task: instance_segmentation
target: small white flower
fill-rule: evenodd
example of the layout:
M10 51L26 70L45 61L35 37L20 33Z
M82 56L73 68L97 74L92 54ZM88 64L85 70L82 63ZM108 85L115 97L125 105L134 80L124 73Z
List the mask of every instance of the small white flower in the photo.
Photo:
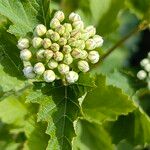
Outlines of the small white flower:
M23 50L21 50L20 53L20 57L23 61L27 61L31 59L32 55L33 54L29 51L31 50L25 49Z
M81 50L80 57L80 59L85 59L89 56L88 55L87 51L83 50Z
M70 37L70 33L69 32L65 32L63 35L63 39L64 37L67 41Z
M69 65L73 62L73 58L72 57L69 53L64 55L64 60L63 61L65 64Z
M60 26L57 26L55 30L59 35L63 35L65 32L65 27L62 25L58 25Z
M58 51L54 53L54 59L58 62L63 60L63 54L60 52Z
M40 48L42 46L42 42L43 40L39 37L34 37L32 41L32 44L34 48Z
M71 38L68 40L68 44L73 47L77 46L76 45L76 39L75 38Z
M60 64L59 63L58 68L59 73L64 75L65 74L69 73L69 66L65 64Z
M55 52L58 51L59 51L60 47L57 43L53 43L51 46L51 50Z
M85 41L83 40L77 40L75 43L76 48L82 49L82 51L85 47Z
M81 36L81 31L78 29L73 29L71 32L71 37L77 39L79 39Z
M41 37L41 36L45 35L47 30L45 26L43 24L39 24L39 26L38 24L35 30L36 35Z
M69 23L64 23L64 25L63 25L65 28L65 32L69 32L69 34L72 30L72 25Z
M76 48L74 49L73 50L71 54L75 59L77 59L81 57L81 51L83 51L77 48Z
M137 74L138 79L142 80L146 78L147 77L147 73L143 70L140 70Z
M91 26L86 27L85 31L89 33L90 36L94 36L96 34L96 30L94 26L91 25Z
M89 65L88 62L82 60L78 62L78 67L80 71L84 72L88 72L90 68L89 69Z
M44 48L46 49L50 47L52 43L50 39L48 38L44 38L44 40L42 42Z
M22 49L26 49L29 48L29 40L26 38L22 38L20 39L19 39L17 47L22 50Z
M53 18L50 23L50 27L53 29L54 29L60 25L60 21L56 18Z
M61 23L65 18L65 16L63 12L62 11L58 11L54 14L54 18L57 18Z
M45 50L43 49L41 49L37 51L36 54L37 59L40 60L44 59L44 54Z
M93 38L96 43L96 47L101 47L103 44L103 38L101 36L97 35L96 34Z
M45 60L50 60L53 56L53 51L49 50L45 50L44 53L44 57L47 59Z
M60 46L63 46L67 44L67 40L65 38L61 37L58 42Z
M72 50L70 46L69 45L65 45L64 47L63 45L63 52L67 54L71 52Z
M150 63L149 63L145 65L144 68L147 72L150 72Z
M50 29L46 32L46 36L47 38L51 38L51 36L54 31Z
M92 64L94 64L98 62L100 57L98 52L96 51L90 51L88 57L88 58Z
M69 20L73 22L81 20L81 17L77 14L73 12L69 15Z
M24 76L29 79L31 79L35 77L35 73L33 71L33 67L31 66L26 66L23 70Z
M150 63L149 59L145 58L140 62L140 63L142 67L143 67Z
M74 23L72 24L75 29L83 30L82 29L84 28L84 24L83 21L79 20L79 21L72 22Z
M56 75L55 75L54 71L50 70L46 70L43 75L45 81L48 82L52 82L56 79Z
M53 32L51 35L51 40L56 42L57 41L60 39L60 35L56 32Z
M34 67L34 72L39 75L42 75L44 73L45 69L44 65L42 64L44 63L39 62L35 64Z
M52 59L52 60L49 61L48 64L47 64L50 69L54 69L57 68L58 64L58 62Z
M69 84L73 84L74 83L78 80L79 76L78 73L74 72L76 71L71 71L67 74L66 75L66 79Z
M91 50L95 49L96 47L96 42L92 39L88 39L85 44L86 45L86 49Z

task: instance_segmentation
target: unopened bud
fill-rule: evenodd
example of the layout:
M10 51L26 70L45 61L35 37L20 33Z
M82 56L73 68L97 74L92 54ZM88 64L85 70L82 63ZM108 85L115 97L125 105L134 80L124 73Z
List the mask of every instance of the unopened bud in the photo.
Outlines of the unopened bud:
M69 54L65 54L64 56L64 60L63 61L65 64L70 65L73 61L73 59L71 55Z
M86 47L87 48L85 49L92 50L96 48L96 43L93 39L88 39L85 43Z
M59 35L63 35L65 31L65 27L62 25L58 25L60 26L57 26L55 30Z
M58 41L60 39L60 35L56 32L53 32L51 35L51 40L54 41Z
M81 37L81 33L80 30L76 29L75 29L71 31L71 37L76 38L74 39L79 39Z
M89 56L88 55L87 51L83 50L81 50L80 55L80 59L85 59Z
M76 39L75 38L72 38L68 39L68 44L73 47L77 46L76 45Z
M65 38L61 37L58 42L60 46L63 46L67 44L67 40Z
M62 11L58 11L54 14L54 18L57 18L61 23L65 18L65 16L63 12Z
M36 35L41 37L41 36L45 35L47 30L45 26L43 24L39 24L39 26L38 24L35 30Z
M23 61L27 61L31 59L32 55L33 54L29 51L31 50L25 49L23 50L21 50L20 53L20 57Z
M63 52L67 54L71 52L72 50L70 46L68 45L64 45L63 48Z
M76 48L82 49L82 51L85 47L85 41L83 40L77 40L75 43Z
M52 82L56 79L56 75L55 75L54 71L50 70L46 70L43 75L45 81L48 82Z
M64 38L68 40L70 37L70 33L69 32L65 32L63 35Z
M78 73L74 72L75 71L71 71L67 74L66 75L66 79L69 84L71 84L75 83L78 79L79 78Z
M147 77L147 73L143 70L140 70L137 74L138 79L143 80Z
M63 54L61 52L57 51L58 52L54 53L54 59L58 62L63 60Z
M60 25L60 21L58 19L54 18L53 18L50 23L50 27L53 29L54 29Z
M73 50L71 54L75 59L79 59L81 56L81 51L83 51L77 48L76 48L74 49Z
M52 60L49 61L48 66L50 69L54 69L57 68L58 64L58 62L52 59Z
M103 44L103 38L101 36L97 35L96 34L93 38L96 43L96 47L101 47Z
M72 25L69 23L64 23L64 25L63 25L65 28L65 32L69 32L69 34L72 30Z
M42 46L42 42L43 40L39 37L34 37L32 41L32 44L34 48L40 48Z
M32 66L28 66L24 68L23 71L25 77L29 79L31 79L35 77L35 73L33 71L33 67Z
M44 65L42 64L44 63L38 62L40 63L36 63L34 66L34 72L39 75L42 75L44 73L45 69Z
M41 49L37 51L36 54L37 59L40 60L44 59L44 54L45 50L43 49Z
M48 38L44 38L44 40L42 42L44 48L46 49L50 47L52 43L50 39Z
M96 51L90 51L88 57L88 58L92 64L94 64L98 62L99 61L99 57L100 57L98 52Z
M59 73L64 75L65 74L69 73L69 66L65 64L60 64L59 63L58 68Z
M73 27L76 29L82 30L84 27L84 25L83 21L79 21L81 20L73 22Z
M85 72L89 71L89 64L85 61L82 60L78 62L78 67L80 71Z
M17 47L22 50L23 49L29 48L29 40L25 38L20 38L22 39L19 39Z
M145 58L140 62L140 63L142 67L143 67L150 63L149 59Z
M90 38L90 34L87 32L83 32L80 37L80 39L85 41L89 39Z
M50 29L46 32L46 36L47 38L51 38L51 36L54 31Z
M73 12L69 15L69 20L73 22L81 20L81 17L77 14Z
M47 59L45 60L50 60L53 56L53 51L49 50L45 50L44 53L44 57Z
M95 35L96 34L96 30L94 26L91 25L91 26L86 27L85 31L89 33L90 37Z
M32 66L30 61L23 61L23 65L24 67L31 66Z
M51 50L55 52L58 51L59 51L60 47L57 43L53 43L51 46Z
M144 69L148 72L150 72L150 62L148 65L147 63L144 67Z

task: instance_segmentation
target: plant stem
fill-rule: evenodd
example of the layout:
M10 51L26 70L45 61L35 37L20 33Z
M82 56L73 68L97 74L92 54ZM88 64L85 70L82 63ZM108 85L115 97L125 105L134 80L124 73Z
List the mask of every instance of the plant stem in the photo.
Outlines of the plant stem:
M147 28L149 24L149 22L145 21L144 21L141 23L136 27L129 33L126 35L113 46L109 49L107 51L101 58L102 59L98 62L100 63L97 63L94 67L94 68L98 66L99 66L99 65L101 62L102 61L110 55L116 48L120 46L133 35Z

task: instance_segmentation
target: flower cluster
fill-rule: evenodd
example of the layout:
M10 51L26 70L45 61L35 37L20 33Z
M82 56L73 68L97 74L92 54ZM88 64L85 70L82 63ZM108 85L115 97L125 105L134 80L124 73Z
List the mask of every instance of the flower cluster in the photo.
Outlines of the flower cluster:
M62 11L57 11L54 16L50 23L50 29L48 29L42 24L37 25L34 31L32 39L23 38L19 39L17 47L21 50L20 53L20 58L22 59L24 66L23 72L25 77L29 79L36 78L44 80L46 82L52 82L58 79L62 79L65 84L71 84L77 81L79 76L79 72L88 72L90 69L90 65L98 62L100 57L98 52L95 49L102 46L103 42L102 36L96 35L96 29L92 26L84 27L84 24L79 15L75 13L71 13L69 16L69 23L64 23L65 16Z
M137 75L138 79L142 80L146 80L148 83L149 86L150 84L150 51L148 54L148 57L143 59L140 63L140 64L143 69L138 72Z

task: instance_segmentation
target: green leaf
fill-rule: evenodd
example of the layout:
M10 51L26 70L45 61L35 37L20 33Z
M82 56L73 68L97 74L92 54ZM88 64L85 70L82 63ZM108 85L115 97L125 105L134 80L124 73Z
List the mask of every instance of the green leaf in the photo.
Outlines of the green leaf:
M1 0L0 3L0 14L1 14L9 19L12 23L12 25L10 26L8 31L12 34L16 35L17 36L25 36L28 32L32 32L33 30L33 29L38 22L36 17L37 17L38 12L36 8L38 7L38 2L37 4L36 0L26 0L22 1L14 0Z
M116 144L120 142L120 140L124 139L132 145L136 146L137 145L143 145L150 144L150 118L145 114L143 110L139 108L134 111L134 113L131 113L127 116L120 116L118 120L117 121L113 123L113 122L108 125L108 130L110 134L112 137L113 142L116 143Z
M76 127L77 136L74 141L74 150L79 150L77 149L86 150L114 150L114 148L111 141L111 137L109 135L102 126L94 123L91 123L85 120L78 120Z
M46 84L35 83L36 87L32 93L27 97L27 102L38 103L40 104L40 107L38 115L38 121L44 121L48 122L48 125L46 133L50 135L51 139L49 140L49 144L47 148L48 149L61 149L70 150L72 146L71 141L72 143L72 139L75 135L73 124L73 123L77 118L79 116L80 108L78 100L83 94L94 86L92 81L89 77L87 82L83 82L87 80L84 79L88 77L89 76L81 75L80 79L79 80L76 84L68 86L64 86L58 82L54 84Z
M135 108L135 106L133 102L121 89L114 87L110 85L106 85L106 77L101 75L100 74L97 78L96 82L95 80L97 86L95 89L88 93L87 94L82 104L82 109L84 117L91 121L96 121L94 122L100 123L107 120L116 120L119 115L126 115L130 112L132 112Z

